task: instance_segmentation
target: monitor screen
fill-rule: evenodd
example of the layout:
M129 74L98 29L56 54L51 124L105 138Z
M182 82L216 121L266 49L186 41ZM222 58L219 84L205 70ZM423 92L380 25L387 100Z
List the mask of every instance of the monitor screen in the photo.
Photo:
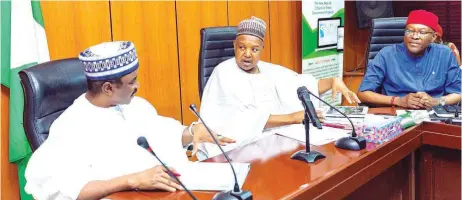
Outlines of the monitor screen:
M338 35L337 50L339 51L343 51L344 41L344 28L343 26L339 26L338 29Z
M330 47L334 47L337 45L338 35L338 28L341 24L341 18L320 18L322 19L318 19L318 48Z

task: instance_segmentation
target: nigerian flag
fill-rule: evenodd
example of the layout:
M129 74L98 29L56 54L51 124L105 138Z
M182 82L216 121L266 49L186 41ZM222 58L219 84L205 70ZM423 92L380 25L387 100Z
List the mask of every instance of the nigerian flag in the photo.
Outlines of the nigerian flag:
M23 128L23 119L24 97L18 73L21 70L34 65L38 63L45 62L50 60L41 9L39 1L23 0L10 0L6 1L0 1L1 25L1 73L0 80L3 85L10 88L10 110L9 149L9 161L17 164L20 189L22 200L27 199L32 199L32 197L24 192L25 181L24 174L27 163L31 155L31 150Z

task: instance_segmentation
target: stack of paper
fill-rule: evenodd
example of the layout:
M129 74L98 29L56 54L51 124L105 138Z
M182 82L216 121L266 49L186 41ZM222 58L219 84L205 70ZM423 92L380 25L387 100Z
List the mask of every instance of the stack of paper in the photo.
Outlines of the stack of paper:
M235 182L234 176L229 163L212 163L192 162L187 163L189 164L184 165L180 168L176 169L180 174L179 178L188 190L203 190L212 191L233 190ZM239 185L241 189L250 169L250 163L232 163L236 173Z

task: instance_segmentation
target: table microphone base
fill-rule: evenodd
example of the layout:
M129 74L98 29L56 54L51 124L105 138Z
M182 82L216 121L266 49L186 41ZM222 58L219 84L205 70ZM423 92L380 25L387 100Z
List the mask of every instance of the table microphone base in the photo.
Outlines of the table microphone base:
M213 200L252 200L252 194L250 191L246 191L242 190L240 192L224 191L222 191L214 195Z
M305 150L300 150L292 155L291 158L297 160L304 161L302 162L312 163L319 159L325 158L325 156L321 153L317 151L312 151L308 152Z
M342 149L357 151L364 149L366 146L366 141L364 138L360 137L352 137L351 136L347 137L341 138L335 142L335 146Z

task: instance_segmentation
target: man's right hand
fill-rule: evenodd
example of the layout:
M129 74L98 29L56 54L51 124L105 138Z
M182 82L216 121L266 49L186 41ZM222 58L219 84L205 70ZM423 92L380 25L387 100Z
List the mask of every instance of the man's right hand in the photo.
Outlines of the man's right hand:
M425 105L421 103L420 99L421 97L416 93L409 93L409 94L403 97L399 97L396 99L396 103L399 107L416 109L423 108L425 108Z
M158 189L165 190L170 192L174 192L177 190L182 190L182 187L169 175L167 170L162 166L158 166L151 168L141 172L134 174L132 179L130 179L129 183L132 189L143 190L153 190ZM172 172L177 173L174 168L169 168Z
M299 111L289 114L289 115L293 120L294 124L298 124L302 123L304 119L304 115L305 111ZM323 122L325 118L321 110L316 110L316 114L320 121L321 122Z

